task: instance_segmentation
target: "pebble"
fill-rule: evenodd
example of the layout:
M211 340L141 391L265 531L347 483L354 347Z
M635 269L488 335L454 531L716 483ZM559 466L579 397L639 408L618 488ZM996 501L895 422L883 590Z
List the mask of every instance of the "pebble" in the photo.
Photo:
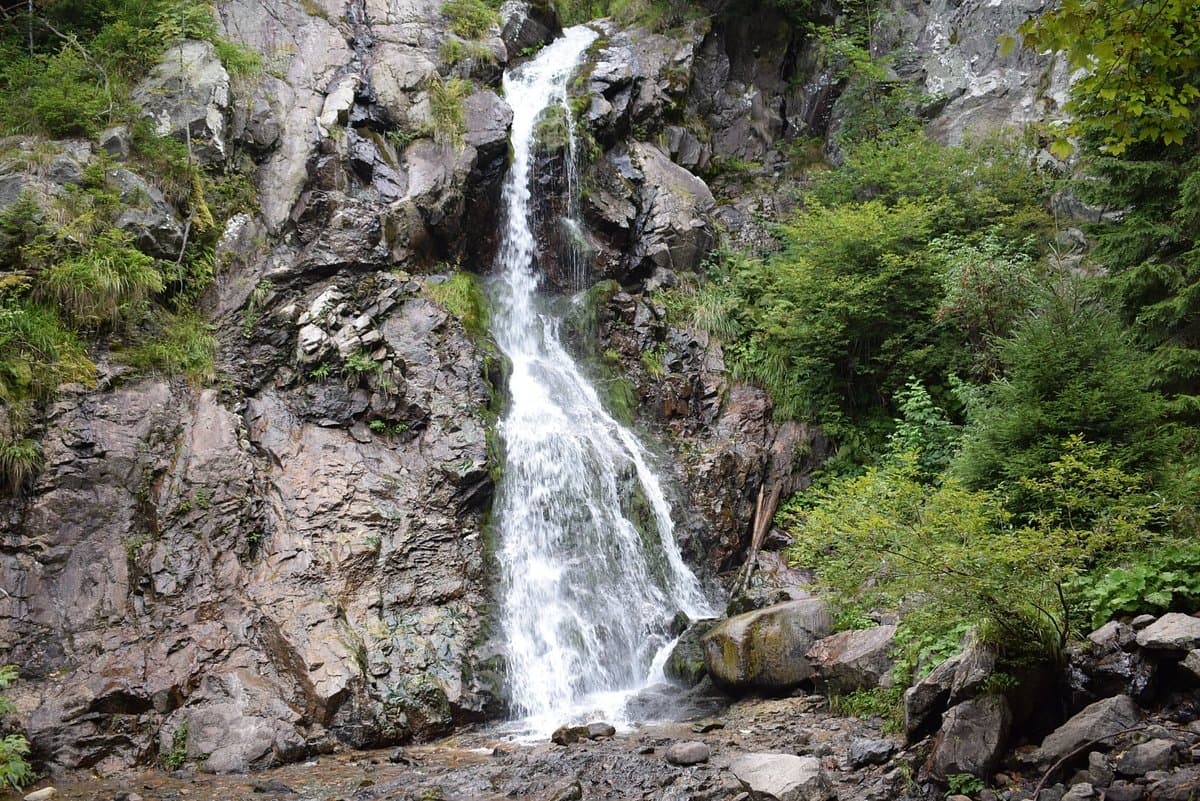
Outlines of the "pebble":
M24 796L24 801L48 801L58 796L58 791L52 785L30 793Z

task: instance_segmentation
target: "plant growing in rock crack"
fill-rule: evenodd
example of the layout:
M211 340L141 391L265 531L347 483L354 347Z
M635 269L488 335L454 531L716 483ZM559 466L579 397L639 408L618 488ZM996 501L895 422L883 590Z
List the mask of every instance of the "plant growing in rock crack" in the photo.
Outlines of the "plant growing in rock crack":
M968 773L959 773L955 774L951 774L946 777L948 788L946 796L959 795L973 796L981 791L985 788L984 782L978 777Z
M162 757L162 762L165 768L172 771L177 770L187 762L189 733L188 724L185 719L173 733L171 749Z
M348 387L352 388L358 386L363 378L378 374L382 369L382 365L373 359L368 352L360 350L348 357L342 364L341 371Z
M427 87L430 102L432 131L436 141L458 148L462 146L466 130L464 100L475 88L469 80L455 77L449 78L435 76L429 80Z
M7 785L17 790L33 781L36 777L32 769L25 759L29 752L29 743L23 734L11 733L0 739L0 786ZM17 665L0 665L0 690L6 689L18 676ZM14 705L4 696L0 694L0 716L14 712Z

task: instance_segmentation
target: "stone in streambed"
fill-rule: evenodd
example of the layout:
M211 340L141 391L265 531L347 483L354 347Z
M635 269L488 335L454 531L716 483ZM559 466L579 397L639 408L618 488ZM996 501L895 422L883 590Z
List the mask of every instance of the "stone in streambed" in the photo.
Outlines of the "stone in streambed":
M696 741L677 742L668 747L665 756L668 763L678 766L687 766L707 762L711 754L709 747L703 742Z
M820 639L808 650L806 656L816 671L814 679L817 690L826 694L851 692L885 686L889 681L893 661L890 656L896 629L893 624L866 629L845 631Z
M820 767L820 760L813 756L799 756L775 753L752 753L733 758L729 769L739 781L757 797L763 797L777 801L825 801L836 797L828 779Z
M1052 763L1091 741L1106 737L1133 726L1139 721L1140 714L1132 699L1124 694L1092 703L1045 738L1037 754L1041 763Z
M588 739L595 739L603 737L611 737L615 735L616 731L615 727L608 723L604 722L593 722L586 725Z
M1148 649L1185 652L1200 646L1200 618L1180 613L1168 613L1137 633L1138 646Z

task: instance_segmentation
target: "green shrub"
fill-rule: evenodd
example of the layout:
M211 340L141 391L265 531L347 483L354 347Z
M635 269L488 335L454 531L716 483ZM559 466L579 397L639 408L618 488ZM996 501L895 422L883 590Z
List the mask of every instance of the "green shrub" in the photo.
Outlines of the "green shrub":
M459 78L444 79L438 76L430 81L428 87L431 109L434 138L439 141L461 147L466 131L464 101L474 88L470 81Z
M1162 398L1150 388L1151 379L1149 359L1132 344L1130 335L1114 314L1073 283L1064 283L1000 345L999 358L1004 378L983 390L974 407L961 455L953 468L970 486L979 488L1000 486L1013 495L1009 507L1026 514L1031 508L1025 480L1045 477L1048 467L1063 456L1063 448L1075 434L1106 449L1108 459L1125 470L1144 471L1176 449L1173 431L1164 424Z
M6 484L10 494L16 495L30 478L37 472L41 465L42 456L39 443L31 438L10 439L0 438L0 483Z
M28 740L22 734L9 734L0 740L0 786L9 786L16 790L34 781L36 777L31 768L24 758L29 752ZM6 689L18 677L18 671L15 665L0 666L0 690ZM0 716L13 712L15 708L6 697L0 694Z
M74 334L65 327L55 309L34 302L9 298L0 300L0 401L12 407L30 399L48 398L60 384L72 382L89 383L94 380L94 367Z
M65 46L60 52L45 59L42 69L33 82L29 90L30 109L49 134L56 137L73 136L92 137L107 120L115 107L115 98L97 68L74 49Z
M445 0L442 6L442 13L449 18L451 30L456 34L468 39L479 39L492 28L499 25L499 15L497 9L483 0Z
M164 290L163 277L154 259L133 248L131 237L118 229L112 228L103 232L87 245L81 253L52 264L39 275L35 293L41 298L56 304L81 326L92 328L115 323L141 310L148 298Z
M1072 588L1081 598L1081 613L1093 629L1118 616L1147 613L1158 614L1169 611L1190 611L1200 606L1200 550L1188 544L1178 544L1153 549L1134 555L1128 563L1118 567L1099 570L1079 579Z
M148 330L140 334L132 346L117 353L120 358L135 368L170 375L181 375L198 384L214 381L217 344L212 325L193 312L181 312L176 314L160 309L154 315Z
M827 206L875 200L891 207L904 199L937 202L945 199L936 227L937 235L958 234L973 239L990 232L1004 252L1030 247L1029 237L1048 233L1051 220L1041 207L1054 185L1030 167L1021 142L999 136L961 146L942 146L918 130L889 139L864 141L849 151L839 168L815 174L810 195Z

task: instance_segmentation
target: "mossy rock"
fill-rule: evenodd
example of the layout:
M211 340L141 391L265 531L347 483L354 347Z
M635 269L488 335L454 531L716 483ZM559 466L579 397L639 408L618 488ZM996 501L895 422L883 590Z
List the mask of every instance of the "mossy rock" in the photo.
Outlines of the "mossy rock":
M814 677L814 669L805 655L813 643L831 632L833 621L828 605L818 599L804 599L779 604L723 620L702 638L705 668L716 685L733 694L753 692L781 693L789 691Z

